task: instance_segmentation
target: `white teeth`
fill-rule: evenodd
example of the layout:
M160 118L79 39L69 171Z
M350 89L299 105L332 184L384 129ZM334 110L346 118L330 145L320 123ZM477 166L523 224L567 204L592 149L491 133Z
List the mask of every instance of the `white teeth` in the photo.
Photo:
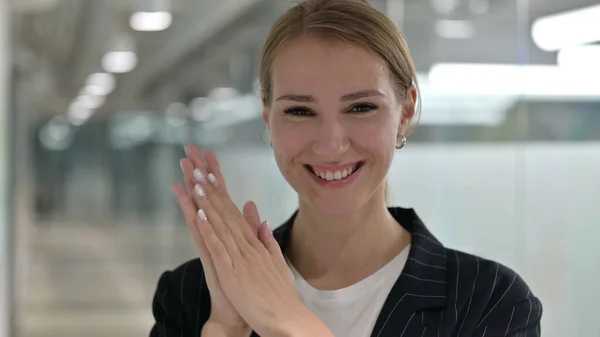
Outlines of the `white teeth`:
M340 180L349 176L355 171L354 167L352 167L339 171L314 171L317 176L324 180L330 181L339 180Z

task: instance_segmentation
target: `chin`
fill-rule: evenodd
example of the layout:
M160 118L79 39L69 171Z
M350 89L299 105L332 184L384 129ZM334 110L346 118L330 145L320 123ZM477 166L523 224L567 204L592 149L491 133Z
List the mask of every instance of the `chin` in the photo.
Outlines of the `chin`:
M304 188L298 191L300 198L305 205L314 210L322 214L332 216L353 213L373 202L376 197L376 187L367 186L360 180L355 182L354 186L349 186L345 188L335 189L330 189L314 186L307 188L309 184L304 185Z

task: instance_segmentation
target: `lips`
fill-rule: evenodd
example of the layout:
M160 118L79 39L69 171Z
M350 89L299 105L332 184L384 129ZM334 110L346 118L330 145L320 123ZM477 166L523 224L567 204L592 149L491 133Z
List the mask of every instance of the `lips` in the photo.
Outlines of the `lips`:
M360 161L355 163L350 164L336 167L328 167L314 166L306 164L305 167L314 175L320 179L324 181L339 181L344 180L356 173L359 168L364 164L364 161Z

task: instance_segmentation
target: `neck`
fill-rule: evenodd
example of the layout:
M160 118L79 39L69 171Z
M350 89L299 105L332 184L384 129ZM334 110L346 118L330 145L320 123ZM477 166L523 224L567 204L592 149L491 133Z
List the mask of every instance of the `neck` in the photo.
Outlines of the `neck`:
M395 220L386 207L384 193L380 195L374 195L363 207L344 214L325 214L311 207L306 203L301 201L298 213L295 219L290 238L290 244L286 255L297 270L306 278L316 279L329 277L333 274L346 279L354 277L361 278L357 273L363 273L367 270L373 272L395 257L410 241L410 234Z

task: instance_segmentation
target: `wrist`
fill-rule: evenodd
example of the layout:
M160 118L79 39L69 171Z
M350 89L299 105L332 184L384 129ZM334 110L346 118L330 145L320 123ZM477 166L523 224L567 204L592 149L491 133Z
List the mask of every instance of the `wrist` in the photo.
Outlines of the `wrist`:
M202 328L200 337L248 337L252 334L252 329L247 325L235 325L235 326L223 324L217 321L213 321L209 319Z

